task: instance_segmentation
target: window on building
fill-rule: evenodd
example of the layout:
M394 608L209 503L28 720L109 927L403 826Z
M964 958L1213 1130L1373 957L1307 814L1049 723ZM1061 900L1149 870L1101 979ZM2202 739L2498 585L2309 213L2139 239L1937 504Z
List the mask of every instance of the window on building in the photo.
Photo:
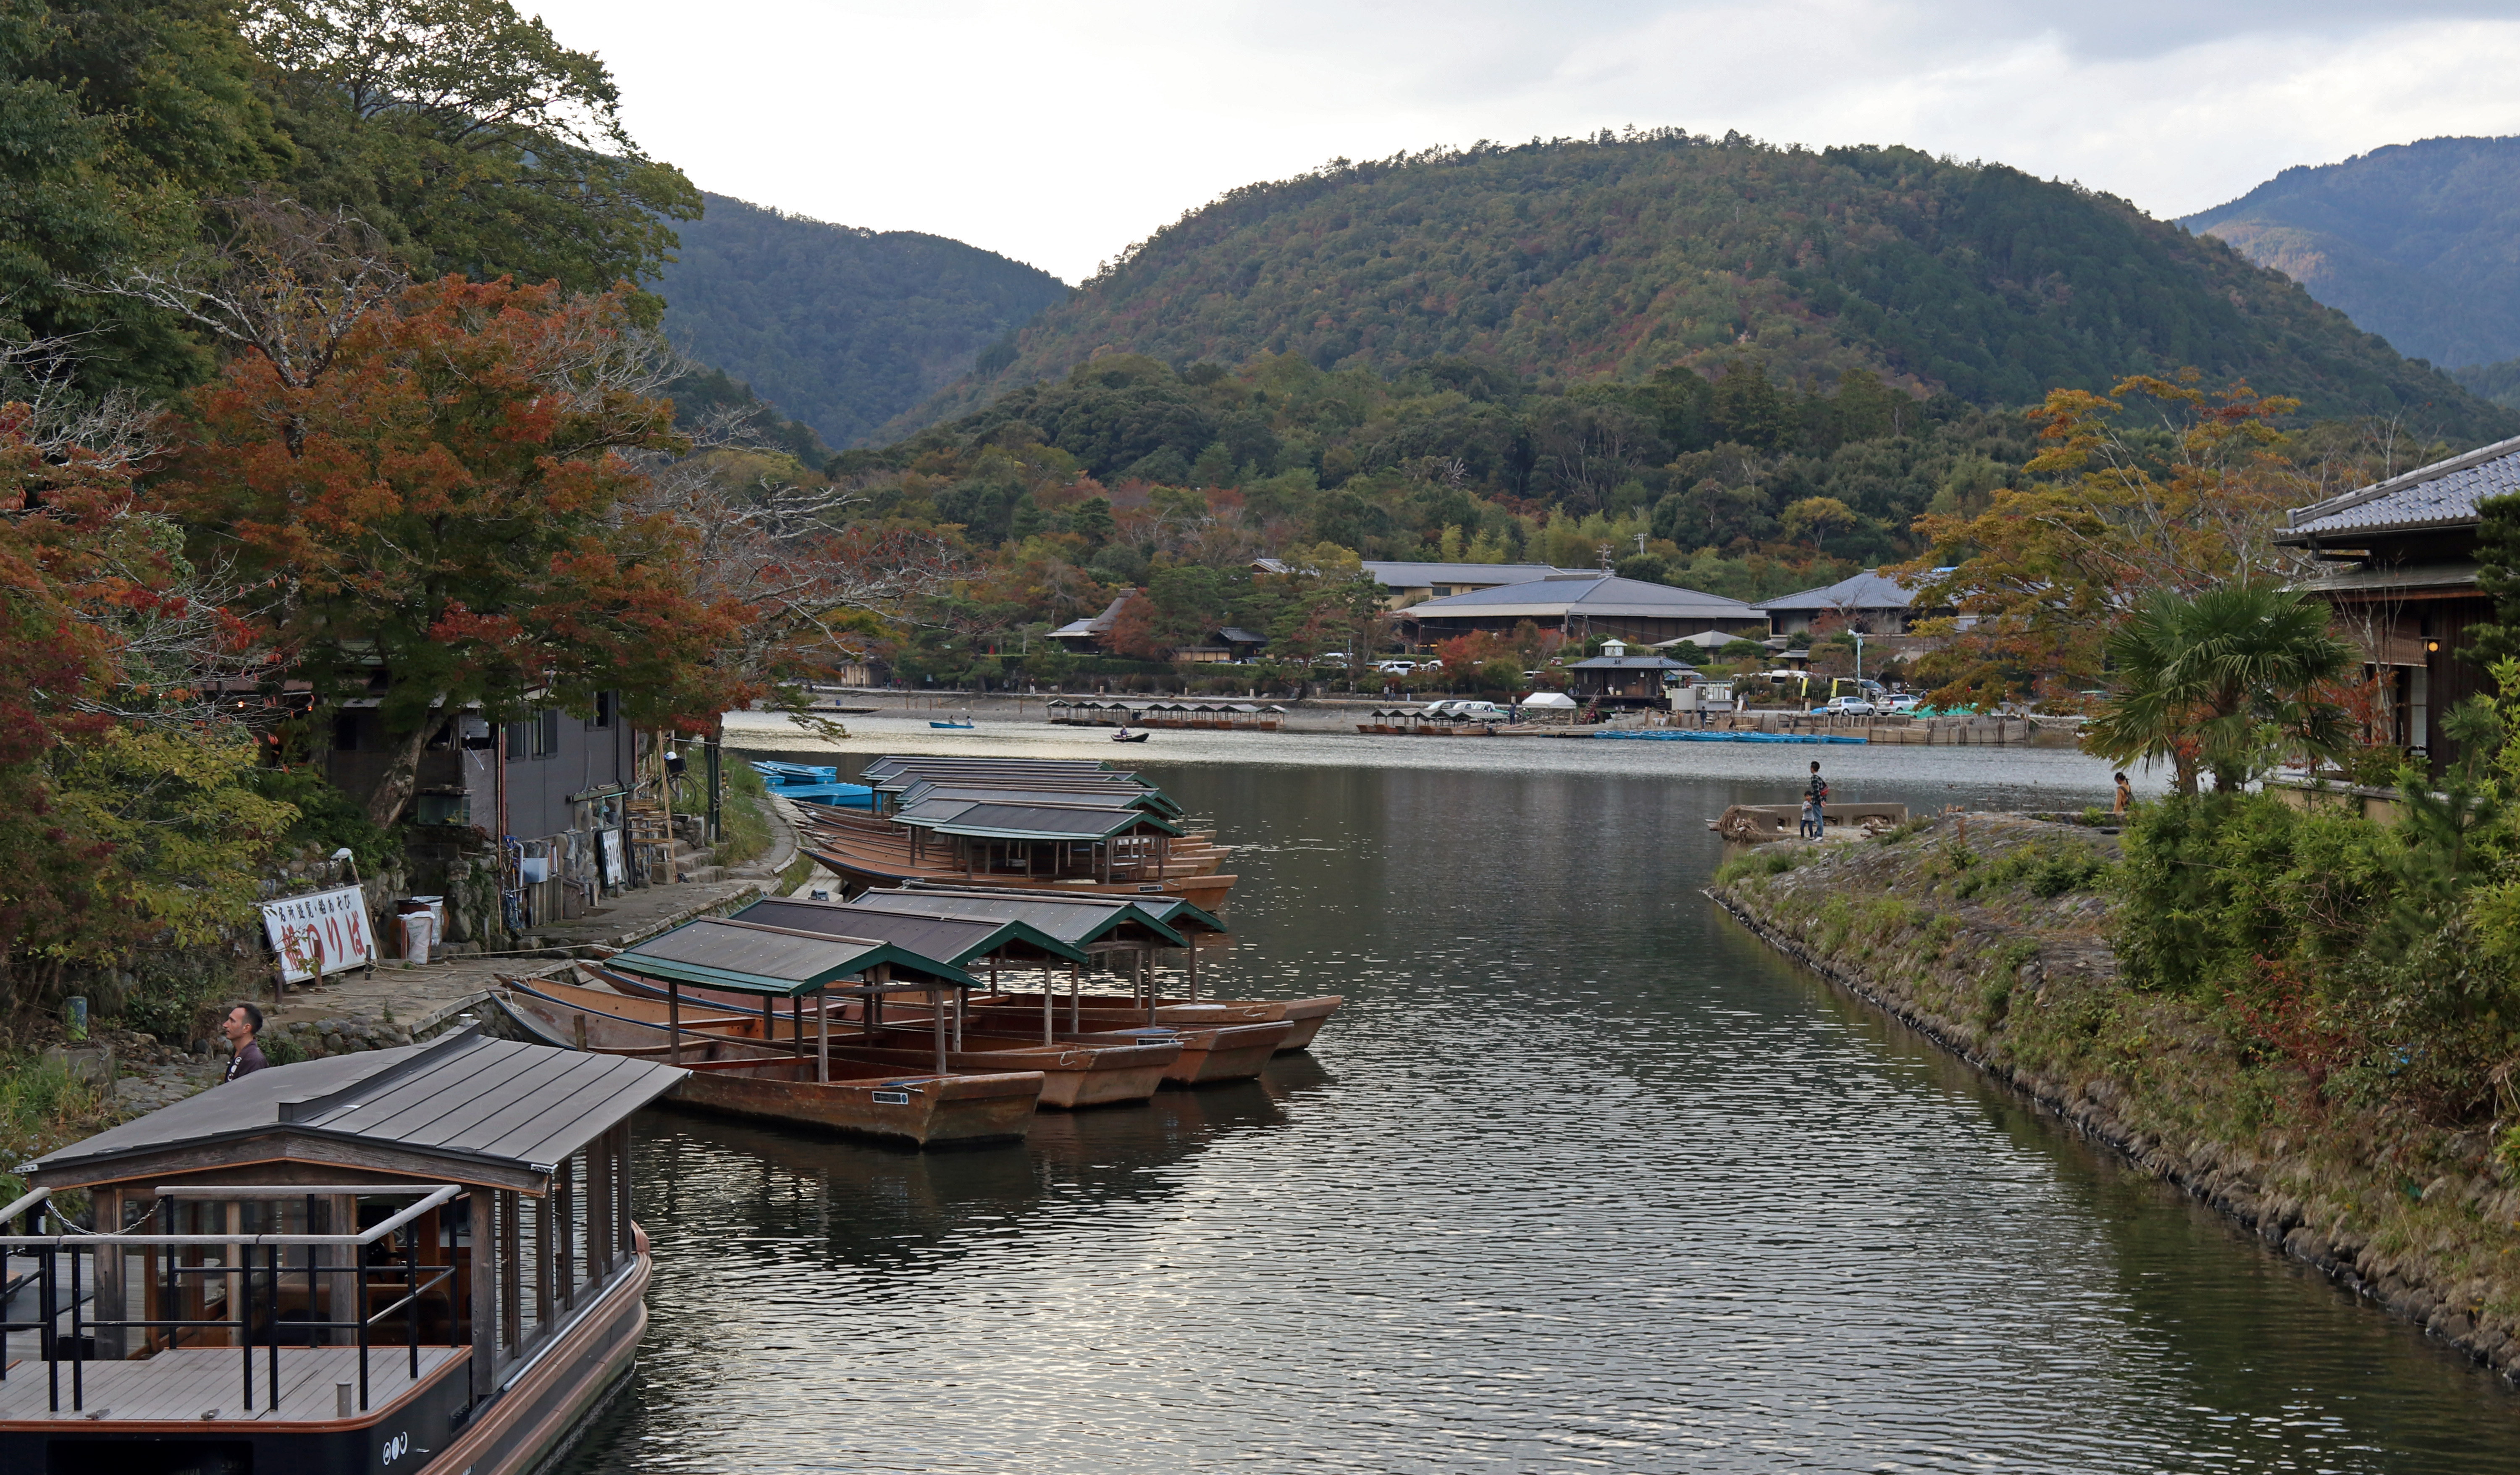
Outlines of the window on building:
M538 712L533 723L533 738L532 754L536 759L554 757L559 753L562 713L559 708L547 708Z
M597 693L593 714L587 725L592 729L608 729L612 726L616 696L614 693L608 691Z
M532 744L532 731L535 725L531 720L510 722L505 725L506 761L518 762L530 756Z
M355 709L344 709L337 712L334 725L334 750L338 751L357 751L360 747L360 712Z

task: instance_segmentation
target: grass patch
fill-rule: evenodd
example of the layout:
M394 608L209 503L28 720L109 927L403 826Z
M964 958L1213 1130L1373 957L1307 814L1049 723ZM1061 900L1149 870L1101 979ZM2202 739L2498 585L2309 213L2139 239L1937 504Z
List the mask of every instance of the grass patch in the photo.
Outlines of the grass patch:
M757 858L769 851L773 837L766 783L748 762L730 759L721 766L725 792L721 815L721 839L716 851L717 865L737 866Z
M778 894L787 895L794 893L813 872L816 863L812 856L800 852L778 876Z
M1748 854L1724 863L1715 872L1714 885L1721 889L1744 878L1781 874L1793 869L1811 852L1799 847L1769 845L1760 847Z
M113 1116L108 1096L98 1085L72 1077L65 1065L30 1052L0 1056L0 1163L20 1164L92 1135L110 1125ZM0 1201L13 1200L26 1190L22 1178L0 1170Z

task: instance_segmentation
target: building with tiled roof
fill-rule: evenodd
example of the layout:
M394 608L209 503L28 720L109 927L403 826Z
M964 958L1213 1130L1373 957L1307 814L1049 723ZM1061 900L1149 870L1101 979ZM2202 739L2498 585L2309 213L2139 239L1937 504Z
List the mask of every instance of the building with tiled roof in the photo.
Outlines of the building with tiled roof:
M1834 615L1847 627L1880 635L1903 634L1921 612L1915 609L1910 587L1873 569L1867 569L1830 585L1759 602L1753 607L1767 612L1775 635L1798 635L1810 632L1819 620Z
M1746 603L1702 592L1599 573L1555 573L1543 577L1414 603L1394 616L1417 642L1431 642L1479 631L1507 634L1524 620L1576 637L1600 633L1646 644L1714 629L1759 637L1767 633L1767 616Z
M2484 501L2520 492L2520 437L2483 447L2292 512L2276 542L2307 550L2328 567L2295 586L2329 603L2337 611L2339 628L2364 649L2366 673L2378 679L2389 697L2385 729L2370 736L2428 755L2436 774L2455 759L2454 744L2438 732L2437 716L2469 696L2494 690L2489 675L2466 654L2470 629L2493 618L2494 605L2477 585L2476 536Z

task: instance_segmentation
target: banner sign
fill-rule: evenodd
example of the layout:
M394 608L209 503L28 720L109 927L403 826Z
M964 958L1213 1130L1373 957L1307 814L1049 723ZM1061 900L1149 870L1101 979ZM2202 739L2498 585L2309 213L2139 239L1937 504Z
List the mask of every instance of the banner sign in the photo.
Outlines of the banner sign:
M352 886L260 904L268 941L281 961L283 981L293 983L347 969L371 966L376 954L362 889Z

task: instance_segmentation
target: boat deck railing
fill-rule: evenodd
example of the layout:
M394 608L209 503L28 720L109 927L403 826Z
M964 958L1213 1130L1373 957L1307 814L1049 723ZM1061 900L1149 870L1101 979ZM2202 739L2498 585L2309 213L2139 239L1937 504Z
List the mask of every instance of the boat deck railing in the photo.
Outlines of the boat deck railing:
M80 1231L49 1204L50 1188L37 1188L0 1210L0 1228L18 1220L22 1233L0 1235L0 1249L36 1260L37 1315L33 1320L0 1320L0 1334L34 1330L50 1386L50 1409L62 1412L62 1368L69 1367L70 1411L84 1412L86 1363L111 1361L88 1356L94 1332L167 1332L170 1348L186 1329L231 1331L240 1349L245 1408L254 1407L255 1311L262 1310L270 1409L281 1406L280 1355L284 1325L293 1341L335 1331L352 1332L358 1356L358 1409L368 1408L374 1327L397 1313L405 1313L410 1378L420 1376L419 1302L456 1274L455 1264L421 1266L417 1235L402 1236L401 1298L369 1315L339 1320L281 1319L282 1274L305 1274L310 1292L320 1275L354 1275L363 1299L380 1268L363 1260L365 1250L467 1191L457 1184L248 1185L159 1185L155 1216L175 1200L271 1201L319 1196L418 1196L416 1201L369 1229L353 1233L151 1233ZM210 1318L112 1318L84 1315L83 1266L93 1279L93 1256L120 1249L232 1249L236 1264L178 1265L173 1255L161 1257L161 1305L180 1305L180 1277L217 1278L234 1290L221 1298L235 1316ZM316 1264L316 1249L349 1250L346 1265ZM64 1226L64 1233L31 1232L47 1213ZM304 1264L285 1265L284 1250L306 1249ZM68 1312L58 1310L67 1261ZM0 1381L5 1381L10 1363L0 1356ZM64 1314L70 1319L67 1335L58 1326Z

